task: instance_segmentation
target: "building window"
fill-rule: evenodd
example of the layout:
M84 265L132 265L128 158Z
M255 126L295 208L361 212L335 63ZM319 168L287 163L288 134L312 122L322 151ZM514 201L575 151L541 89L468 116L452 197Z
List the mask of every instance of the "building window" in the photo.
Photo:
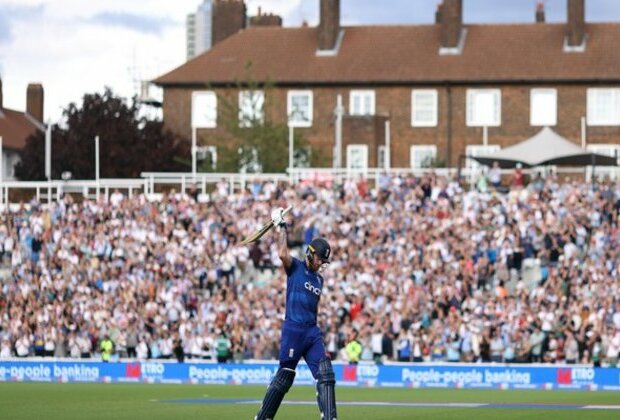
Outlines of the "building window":
M212 146L198 146L196 150L196 156L198 164L202 170L215 170L217 163L217 147L210 145Z
M501 126L501 91L498 89L467 89L467 126L475 127L492 126Z
M353 144L347 146L347 170L364 170L368 168L368 145Z
M604 166L598 165L595 167L589 165L586 169L586 179L590 181L594 173L598 179L617 179L619 174L618 167L616 166ZM597 154L614 157L616 157L620 164L620 145L614 144L588 144L587 147L588 150Z
M412 90L412 106L411 123L413 127L433 127L437 126L438 102L437 90L424 89L426 90Z
M196 91L192 93L192 112L191 116L192 120L192 127L199 128L215 128L217 125L217 97L214 91Z
M387 157L386 150L386 146L384 145L379 145L377 151L377 168L387 168L387 163L386 161Z
M477 157L486 156L496 152L502 148L498 145L466 145L466 156ZM479 163L473 159L466 159L466 167L472 172L476 172L482 167Z
M375 92L371 90L352 90L350 93L350 115L375 115Z
M437 152L437 147L434 145L415 145L410 147L410 161L412 169L416 169L429 168L433 166L436 160Z
M238 148L238 153L240 160L240 166L239 173L262 173L262 166L259 160L258 151L255 147L243 148Z
M614 144L587 144L587 150L597 154L607 156L614 157L618 158L620 163L620 145Z
M530 124L533 126L555 126L557 123L557 93L556 89L531 89L530 94Z
M2 161L2 176L4 180L15 180L15 165L20 162L19 155L16 153L5 149L1 157Z
M588 125L597 126L605 126L620 125L620 89L616 88L591 88L587 90L587 121Z
M313 95L312 91L289 91L287 101L287 110L289 126L296 127L311 127L313 118Z
M243 91L239 92L239 127L250 127L257 124L263 124L264 120L264 91L255 90L253 91Z
M294 162L295 168L308 168L312 167L312 146L299 146L295 147L294 154Z

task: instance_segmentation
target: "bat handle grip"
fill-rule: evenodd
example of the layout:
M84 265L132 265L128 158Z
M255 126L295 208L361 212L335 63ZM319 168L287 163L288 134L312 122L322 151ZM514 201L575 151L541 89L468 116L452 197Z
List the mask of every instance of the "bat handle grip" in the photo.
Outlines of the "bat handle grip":
M290 205L282 211L282 216L284 216L290 212L293 208L293 207L294 206Z

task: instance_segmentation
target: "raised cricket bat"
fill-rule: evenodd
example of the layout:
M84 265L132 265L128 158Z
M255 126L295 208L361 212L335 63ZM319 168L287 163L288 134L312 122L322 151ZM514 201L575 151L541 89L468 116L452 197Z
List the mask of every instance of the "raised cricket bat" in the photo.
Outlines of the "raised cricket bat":
M255 242L259 239L266 233L274 226L273 222L270 220L256 231L252 234L245 238L240 244L244 245ZM283 217L289 213L292 210L293 206L290 206L283 210L282 215Z

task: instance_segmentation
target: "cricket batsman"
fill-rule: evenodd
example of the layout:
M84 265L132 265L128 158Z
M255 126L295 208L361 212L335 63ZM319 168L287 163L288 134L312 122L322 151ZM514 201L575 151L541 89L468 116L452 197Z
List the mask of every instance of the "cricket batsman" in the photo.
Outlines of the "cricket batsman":
M304 358L317 384L317 400L322 420L336 420L335 376L330 359L326 355L321 332L317 324L318 306L324 282L323 278L319 273L325 265L329 264L331 250L327 240L320 238L313 239L307 248L305 261L300 261L288 253L286 225L283 219L283 208L272 210L272 223L277 227L279 256L287 275L286 304L285 319L282 327L279 358L279 368L268 388L261 407L254 420L266 420L273 419L285 395L293 384L297 365L301 357Z

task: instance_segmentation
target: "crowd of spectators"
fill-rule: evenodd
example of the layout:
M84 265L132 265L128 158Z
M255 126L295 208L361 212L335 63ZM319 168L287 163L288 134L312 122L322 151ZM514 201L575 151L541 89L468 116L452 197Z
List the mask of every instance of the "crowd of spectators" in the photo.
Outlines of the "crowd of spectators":
M304 246L315 236L324 236L332 246L333 261L325 271L319 321L325 334L326 349L335 359L349 361L402 361L586 363L596 365L616 365L620 351L620 233L618 229L620 183L600 182L595 184L537 178L525 186L522 177L501 192L481 182L473 188L428 172L424 177L382 175L374 186L361 177L338 185L251 183L241 191L231 192L226 184L218 185L205 199L194 190L186 194L172 192L152 201L141 195L130 198L116 191L106 200L75 200L69 195L47 207L34 202L1 216L0 243L3 278L0 282L0 358L44 356L83 358L139 358L230 360L278 358L279 332L285 306L285 280L273 234L247 247L239 241L269 219L271 208L293 204L288 240L294 255L304 256Z

